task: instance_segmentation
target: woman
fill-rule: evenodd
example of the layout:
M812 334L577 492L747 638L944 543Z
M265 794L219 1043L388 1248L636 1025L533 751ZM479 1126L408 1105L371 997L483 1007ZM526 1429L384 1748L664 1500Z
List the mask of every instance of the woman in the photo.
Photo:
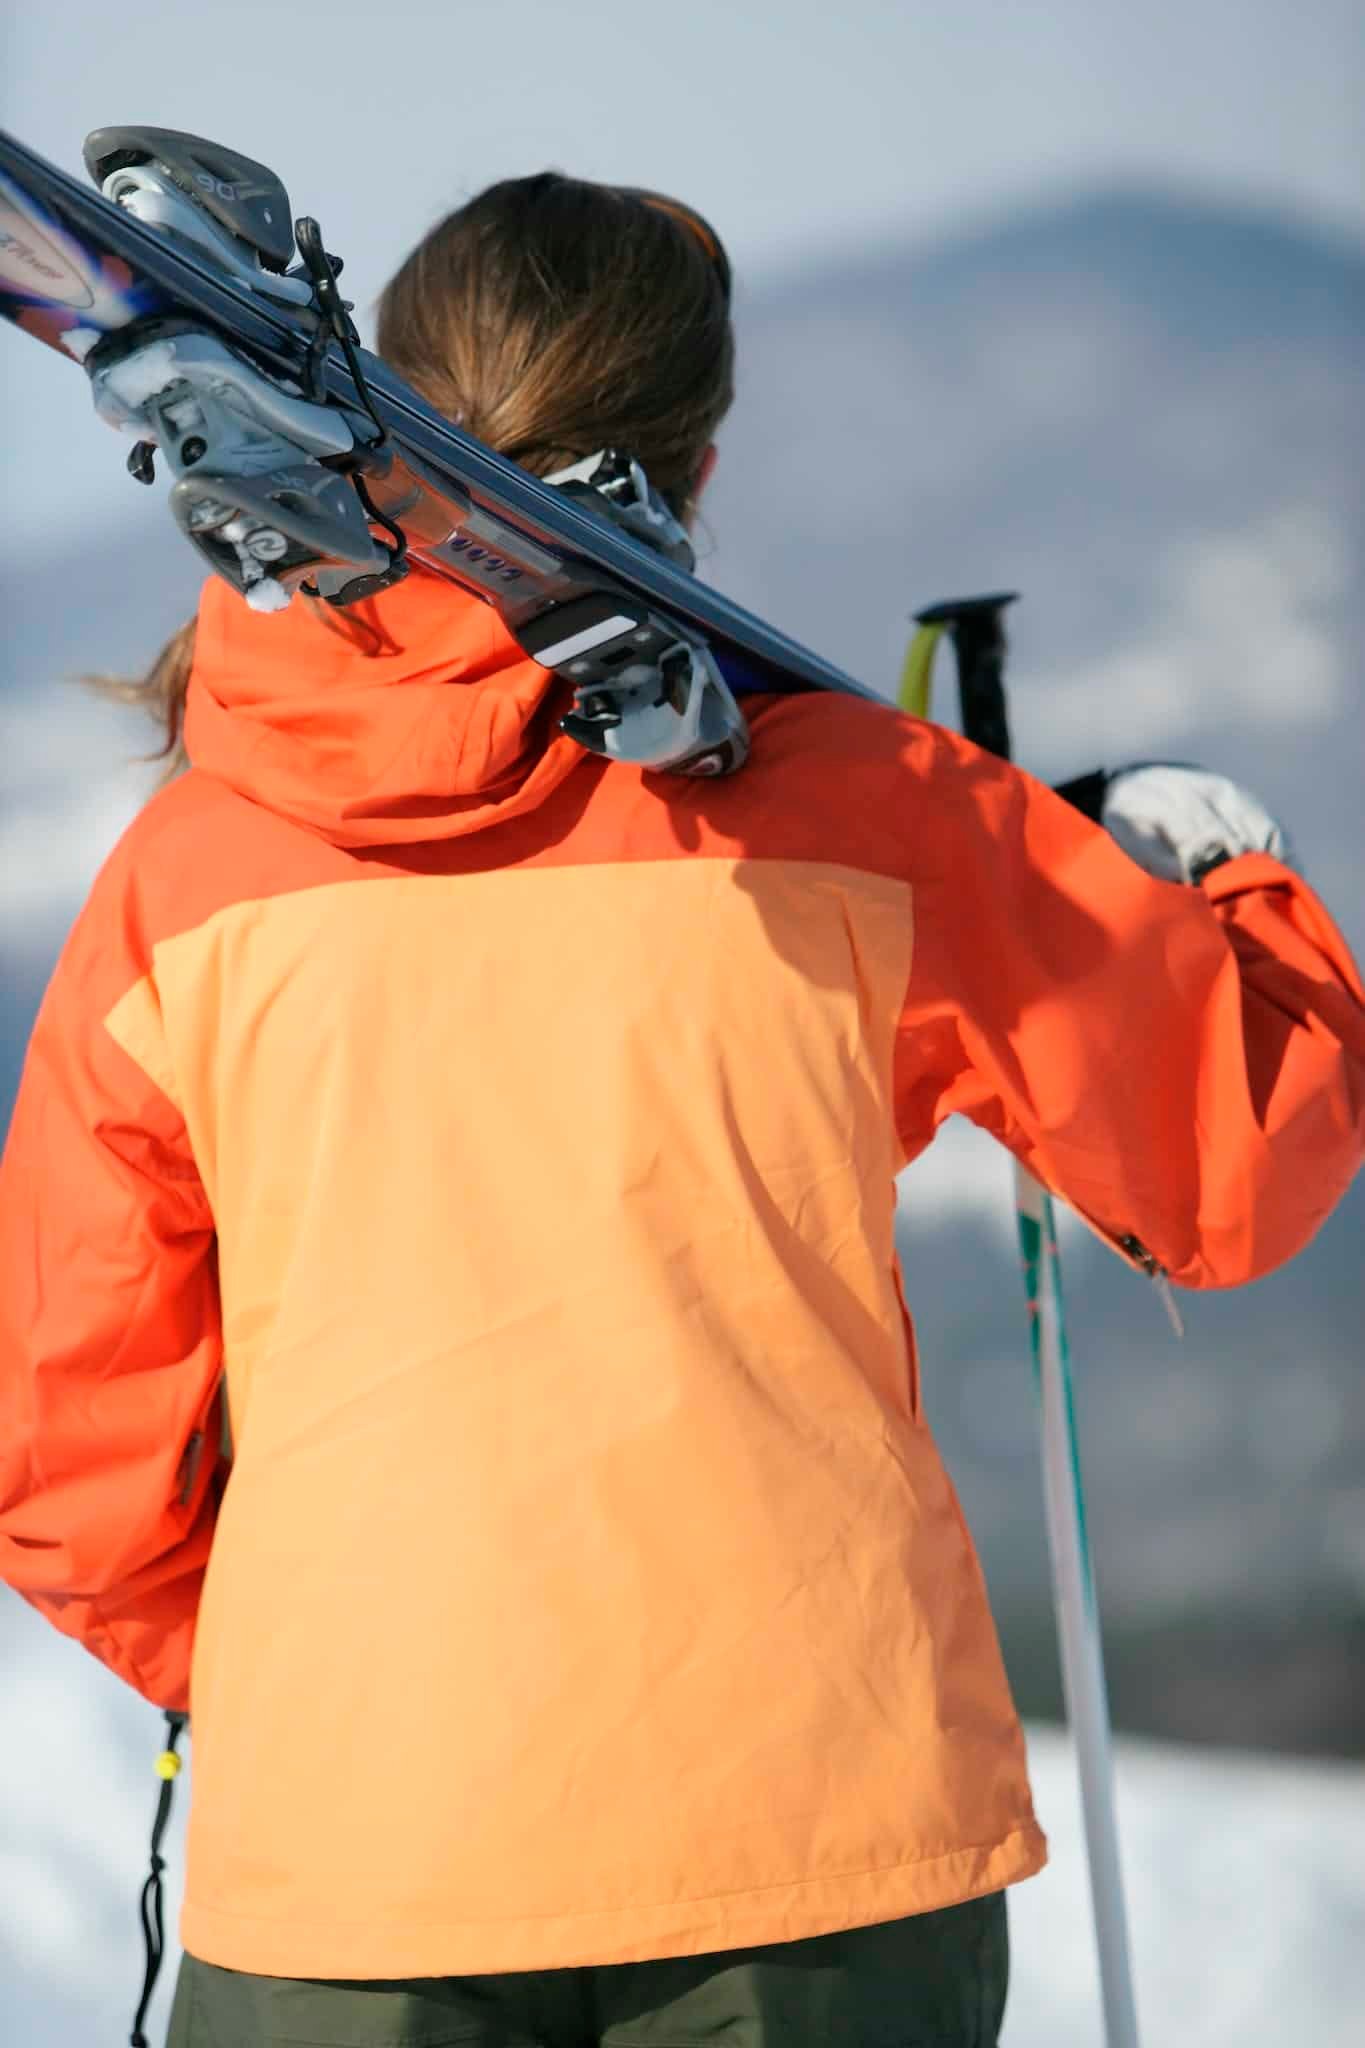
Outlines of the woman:
M148 685L193 766L154 797L113 853L72 933L37 1023L3 1169L0 1540L7 1580L158 1706L192 1713L196 1771L172 2048L227 2042L764 2045L993 2044L1006 1995L1005 1889L1043 1864L1019 1732L974 1554L926 1427L893 1244L894 1176L954 1110L983 1124L1112 1241L1136 1237L1180 1285L1238 1285L1297 1252L1347 1184L1365 1147L1365 1006L1346 947L1252 799L1181 770L1120 778L1109 810L1130 851L1026 776L933 727L836 696L756 699L749 766L718 783L657 776L588 756L557 730L567 697L479 604L420 572L351 615L299 604L262 618L216 582ZM541 475L611 446L638 458L680 518L695 511L733 388L727 264L709 227L676 203L545 175L495 186L432 231L383 294L380 351L450 417Z

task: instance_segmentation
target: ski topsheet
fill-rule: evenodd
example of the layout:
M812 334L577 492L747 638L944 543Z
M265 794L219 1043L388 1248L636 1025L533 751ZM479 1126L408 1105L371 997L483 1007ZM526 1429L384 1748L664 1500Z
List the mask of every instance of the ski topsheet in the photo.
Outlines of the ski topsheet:
M286 274L272 236L289 199L273 174L230 151L170 131L106 129L89 138L86 163L118 202L83 184L0 131L0 314L87 368L101 415L140 438L129 469L150 481L154 446L176 479L171 504L183 529L251 600L284 600L302 585L344 602L384 583L383 567L403 553L495 606L526 650L575 684L578 709L598 710L598 751L695 772L720 773L738 761L709 754L694 730L691 761L601 743L601 729L619 726L622 705L681 712L690 687L685 659L708 667L719 691L831 689L888 701L722 595L608 515L585 486L559 488L530 475L445 419L353 337L314 222L297 222L298 265ZM313 582L301 578L317 560L350 566ZM615 712L591 695L591 685L616 691ZM185 435L186 409L209 425ZM398 537L398 551L376 539L376 529ZM642 494L636 510L654 520Z

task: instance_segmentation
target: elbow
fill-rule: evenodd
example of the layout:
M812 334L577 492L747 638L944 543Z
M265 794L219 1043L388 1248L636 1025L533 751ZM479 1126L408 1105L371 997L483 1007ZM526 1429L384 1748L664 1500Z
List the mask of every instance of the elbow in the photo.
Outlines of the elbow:
M1184 1237L1184 1255L1169 1264L1171 1281L1184 1287L1229 1288L1261 1279L1288 1263L1308 1245L1345 1196L1365 1158L1365 1066L1323 1046L1300 1047L1300 1058L1279 1068L1274 1086L1264 1086L1238 1101L1236 1116L1206 1114L1200 1122L1197 1200Z
M1283 1168L1248 1175L1222 1199L1207 1201L1196 1222L1187 1256L1168 1267L1170 1281L1183 1288L1212 1290L1238 1287L1264 1278L1290 1262L1309 1245L1344 1197L1356 1173L1356 1160L1320 1158L1304 1162L1297 1171Z

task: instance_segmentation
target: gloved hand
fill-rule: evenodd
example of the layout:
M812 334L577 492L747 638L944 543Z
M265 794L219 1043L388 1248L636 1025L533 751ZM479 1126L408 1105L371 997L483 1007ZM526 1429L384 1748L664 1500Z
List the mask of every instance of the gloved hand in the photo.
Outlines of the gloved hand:
M1299 864L1289 837L1254 796L1227 778L1188 764L1140 763L1115 771L1097 770L1057 786L1057 793L1096 822L1102 822L1132 859L1157 878L1195 882L1224 861L1246 852L1265 851L1299 872Z
M1118 770L1106 778L1098 818L1131 859L1157 878L1195 883L1223 861L1254 850L1268 853L1297 871L1298 864L1287 835L1255 797L1224 776L1185 764L1147 763Z

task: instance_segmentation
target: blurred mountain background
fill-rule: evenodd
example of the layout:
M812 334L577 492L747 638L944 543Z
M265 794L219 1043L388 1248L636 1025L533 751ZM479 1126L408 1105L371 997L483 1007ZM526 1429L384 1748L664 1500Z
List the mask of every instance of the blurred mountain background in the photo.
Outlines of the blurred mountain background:
M1164 187L1129 185L991 218L944 241L850 254L740 295L740 391L704 514L703 574L888 694L905 647L908 612L937 597L1018 588L1011 687L1017 758L1046 779L1150 756L1201 761L1246 781L1291 828L1306 870L1363 956L1360 697L1365 523L1365 247L1294 218ZM1078 1403L1115 1717L1121 1729L1191 1740L1365 1756L1365 1294L1361 1254L1365 1185L1360 1185L1292 1267L1236 1295L1181 1297L1189 1335L1177 1345L1155 1295L1078 1230L1064 1240ZM42 983L98 862L150 783L126 758L154 736L61 679L86 669L139 672L192 606L200 577L161 500L129 485L119 527L90 533L73 508L68 540L6 561L4 678L0 702L0 1120L5 1122ZM1014 1268L1007 1161L983 1139L950 1133L901 1183L901 1245L924 1356L926 1402L981 1549L1019 1703L1033 1717L1060 1711L1022 1291ZM98 429L72 375L72 434ZM956 712L946 664L936 709Z

